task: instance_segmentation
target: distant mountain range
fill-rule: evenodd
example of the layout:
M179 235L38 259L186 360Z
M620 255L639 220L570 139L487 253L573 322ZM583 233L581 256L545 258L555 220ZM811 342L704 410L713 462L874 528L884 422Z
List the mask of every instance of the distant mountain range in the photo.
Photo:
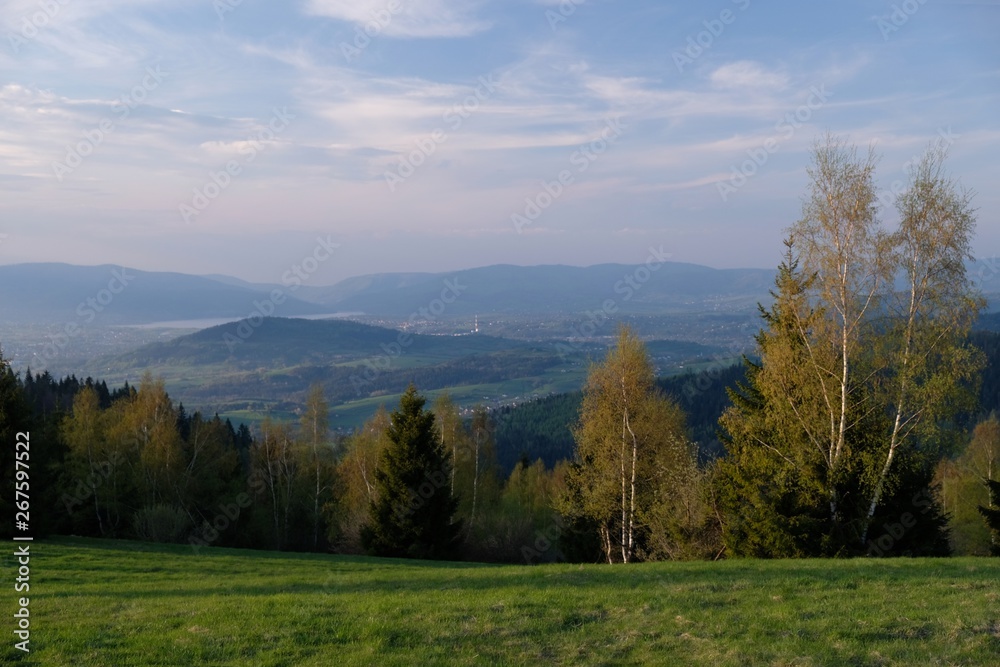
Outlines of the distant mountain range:
M226 276L195 276L177 273L149 272L109 265L89 267L50 263L0 266L0 316L8 323L48 323L81 320L88 324L99 317L102 324L146 324L155 322L217 318L236 320L255 313L285 317L312 316L336 312L362 313L369 316L403 318L423 312L446 317L507 313L534 315L567 314L606 309L622 314L656 314L750 307L767 296L775 272L761 269L714 269L698 265L668 262L650 267L607 264L588 267L500 265L446 273L384 273L350 278L332 286L257 284Z
M177 273L149 272L107 265L89 267L50 263L0 266L0 324L73 322L112 325L212 319L230 321L251 316L307 317L335 313L354 313L396 319L431 316L444 319L494 314L518 314L543 317L601 311L617 315L661 315L710 312L752 312L758 302L768 302L775 271L766 269L716 269L688 263L665 262L634 266L612 264L578 267L557 265L529 266L498 265L444 273L383 273L349 278L332 286L257 284L226 276L196 276ZM992 309L1000 305L993 294Z
M74 322L84 325L98 320L102 324L142 324L154 322L211 318L245 318L254 308L254 302L269 298L265 292L208 278L177 273L149 272L114 266L80 266L52 263L0 265L0 317L7 323L51 323ZM282 314L289 316L316 315L327 311L326 307L302 301L290 295L281 306Z
M438 300L455 299L446 305L448 314L460 315L483 313L565 314L603 309L608 300L622 314L685 312L701 310L721 303L751 306L765 297L773 283L774 271L757 269L714 269L693 264L669 263L633 266L614 264L603 264L583 268L557 265L529 266L497 265L442 274L378 274L347 279L330 288L310 293L309 300L341 310L362 311L373 314L402 317L429 307Z

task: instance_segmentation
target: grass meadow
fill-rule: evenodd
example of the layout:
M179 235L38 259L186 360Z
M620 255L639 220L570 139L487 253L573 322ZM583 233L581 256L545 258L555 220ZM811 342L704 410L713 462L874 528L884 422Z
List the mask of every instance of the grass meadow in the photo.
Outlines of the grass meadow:
M619 566L587 565L503 566L216 549L76 538L54 538L32 544L30 605L32 653L15 651L11 632L0 654L3 664L131 666L135 665L332 666L519 665L851 665L1000 665L1000 559L933 559L680 562ZM14 582L16 565L9 554L2 560L5 581ZM9 629L17 595L5 585Z

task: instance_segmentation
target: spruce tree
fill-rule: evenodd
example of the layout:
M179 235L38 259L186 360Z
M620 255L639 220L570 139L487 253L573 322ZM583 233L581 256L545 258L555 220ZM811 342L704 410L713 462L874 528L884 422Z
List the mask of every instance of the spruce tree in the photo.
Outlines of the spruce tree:
M443 447L434 423L434 413L424 410L425 400L411 384L400 400L399 408L392 413L388 433L389 443L381 454L376 475L376 499L371 503L369 521L362 531L362 543L367 550L378 556L430 559L455 559L458 555L458 541L462 522L453 520L458 504L450 489L452 462L448 451Z
M811 377L801 372L803 357L809 354L803 334L819 314L811 309L805 296L812 280L801 272L789 238L784 258L777 272L772 308L758 307L765 326L755 337L761 359L759 363L745 357L746 381L727 391L733 404L720 419L721 436L728 454L716 464L716 487L723 518L723 539L730 555L757 557L799 557L826 554L828 537L832 531L829 486L822 462L805 426L797 418L798 406L816 399Z

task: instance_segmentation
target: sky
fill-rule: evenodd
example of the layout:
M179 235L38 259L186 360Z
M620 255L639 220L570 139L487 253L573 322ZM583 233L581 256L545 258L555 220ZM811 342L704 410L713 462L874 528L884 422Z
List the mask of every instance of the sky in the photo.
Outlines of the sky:
M784 230L800 216L811 149L827 132L878 155L885 224L893 225L892 192L904 188L908 163L935 142L949 146L948 169L961 185L974 191L978 211L977 256L1000 254L1000 191L995 186L1000 138L1000 0L960 1L936 0L818 2L595 0L5 0L0 15L0 264L49 261L232 276L271 283L308 257L321 258L308 278L318 285L361 274L397 271L445 271L496 264L639 264L654 250L673 259L716 267L775 267Z

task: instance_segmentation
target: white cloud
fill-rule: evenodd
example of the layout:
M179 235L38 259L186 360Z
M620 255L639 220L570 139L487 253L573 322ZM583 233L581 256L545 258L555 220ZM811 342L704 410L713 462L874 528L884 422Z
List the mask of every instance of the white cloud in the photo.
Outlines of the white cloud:
M742 89L753 88L767 91L784 89L788 84L788 78L785 73L774 71L769 71L758 63L751 61L743 60L724 65L711 72L710 79L714 87L722 89Z
M444 37L464 37L490 29L490 24L473 16L479 2L451 0L307 0L306 13L352 22L360 26L373 24L372 31L378 26L377 34L392 37L415 38Z

